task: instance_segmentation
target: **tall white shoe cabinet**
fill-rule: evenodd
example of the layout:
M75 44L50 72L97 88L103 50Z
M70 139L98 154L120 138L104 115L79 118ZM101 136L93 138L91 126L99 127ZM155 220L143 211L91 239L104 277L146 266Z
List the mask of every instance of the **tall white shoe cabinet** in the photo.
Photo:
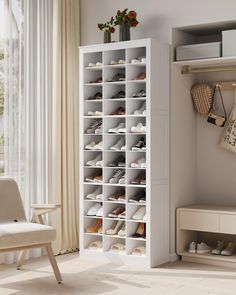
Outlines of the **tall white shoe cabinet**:
M82 257L127 264L154 267L169 261L169 46L153 39L142 39L129 41L80 47L80 253ZM128 201L141 189L146 189L146 239L136 239L131 237L135 232L139 221L131 219L141 204L133 204ZM87 216L88 209L95 204L97 200L87 200L86 195L94 191L100 185L102 189L102 198L100 202L103 207L103 234L87 233L86 228L94 224L96 217ZM126 237L107 236L104 231L112 226L115 218L108 218L108 213L121 205L126 209ZM125 184L110 184L109 180L114 173L114 168L108 167L108 163L116 159L121 154L125 155ZM103 134L85 134L86 130L94 119L102 119L103 125ZM124 203L109 201L108 197L121 187L125 190L126 199ZM86 162L95 158L98 153L102 153L103 167L86 167ZM125 122L126 131L123 135L109 134L108 129L116 126L121 122ZM86 176L92 175L98 170L103 173L102 183L93 183L85 181ZM124 138L126 147L125 151L111 151L110 148L120 137ZM138 176L142 171L146 171L146 185L131 185L131 180ZM131 163L142 156L146 156L146 169L131 168ZM142 136L146 138L146 151L132 151L132 148ZM136 125L140 122L146 125L146 134L131 134L131 127ZM125 250L122 254L109 252L111 245L119 242L125 243ZM92 141L103 142L102 151L85 150L85 146ZM133 248L139 246L146 246L146 256L136 256L131 254ZM96 240L102 241L102 250L89 250L87 245ZM125 81L107 82L108 79L113 77L118 73L125 74ZM146 100L146 115L133 115L134 111L139 108ZM119 107L124 107L126 111L125 115L109 115ZM141 56L146 56L146 63L131 63L131 60ZM125 91L125 98L114 99L110 98L121 90ZM102 92L102 100L87 100L97 92ZM133 94L138 92L142 89L146 91L146 97L134 98ZM88 116L88 111L101 111L103 116ZM142 72L146 72L146 80L140 80L134 79ZM118 61L125 60L124 64L111 65L111 61ZM89 83L102 76L102 83ZM97 61L103 64L99 66L88 66L90 62L96 65Z

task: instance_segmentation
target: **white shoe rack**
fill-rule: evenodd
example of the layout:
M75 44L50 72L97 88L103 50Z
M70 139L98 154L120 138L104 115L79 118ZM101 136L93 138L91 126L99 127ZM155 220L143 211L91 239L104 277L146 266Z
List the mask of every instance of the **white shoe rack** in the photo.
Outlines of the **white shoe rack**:
M151 267L159 265L169 260L169 46L152 39L130 41L80 47L80 192L80 256L94 259L99 258L110 261L144 265ZM90 207L98 201L87 200L86 195L94 191L99 185L102 189L103 198L100 202L103 207L103 234L92 234L86 233L86 228L94 224L96 217L88 217L87 213ZM115 219L106 217L110 212L118 206L124 207L126 211L126 237L106 236L105 230L110 228ZM126 160L124 168L126 172L125 184L110 184L109 180L114 173L115 168L108 167L108 163L116 159L120 155L124 155ZM146 221L131 220L133 215L142 204L132 204L128 200L141 189L146 189ZM103 119L103 131L101 135L89 134L84 134L93 119ZM124 188L126 196L124 204L107 200L109 196L120 188ZM136 239L131 237L135 232L139 222L146 222L146 239ZM92 175L98 170L103 173L102 183L91 183L85 181L86 176ZM86 162L95 158L98 153L102 153L103 167L87 167ZM124 122L126 127L126 134L109 134L108 129L117 126L120 122ZM103 141L102 151L86 151L84 147L92 141L98 142ZM120 137L124 138L126 147L125 151L111 151L110 147L115 144ZM131 180L137 177L143 170L146 174L146 185L131 185ZM140 169L130 167L131 163L142 156L146 157L146 168ZM146 134L131 134L131 127L136 125L140 122L146 125ZM121 242L125 244L125 253L111 253L109 250L112 244ZM132 151L132 148L143 136L146 141L146 151ZM101 239L103 246L100 251L88 249L89 242ZM146 255L142 256L131 255L132 249L138 246L146 246ZM125 73L125 81L117 82L105 82L110 78L114 77L118 73ZM133 115L134 111L140 108L146 100L146 115ZM117 116L109 115L119 107L124 107L126 111L125 115ZM146 63L131 64L131 60L141 56L146 56ZM126 97L118 100L110 97L121 90L125 91ZM102 92L102 100L87 100L97 92ZM133 94L138 92L142 89L146 91L146 97L134 98ZM88 111L102 111L102 116L87 116ZM134 80L142 72L146 72L146 80ZM111 60L117 61L123 59L126 64L110 65ZM102 62L102 66L88 67L88 63ZM100 77L104 79L102 83L89 83Z

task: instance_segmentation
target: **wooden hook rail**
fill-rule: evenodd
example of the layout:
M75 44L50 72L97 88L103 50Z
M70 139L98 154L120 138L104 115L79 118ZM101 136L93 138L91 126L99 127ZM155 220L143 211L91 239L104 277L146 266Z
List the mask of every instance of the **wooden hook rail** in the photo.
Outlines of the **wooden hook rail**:
M212 82L210 83L213 87L217 85L219 85L222 91L223 90L236 90L236 81L219 81L215 82Z

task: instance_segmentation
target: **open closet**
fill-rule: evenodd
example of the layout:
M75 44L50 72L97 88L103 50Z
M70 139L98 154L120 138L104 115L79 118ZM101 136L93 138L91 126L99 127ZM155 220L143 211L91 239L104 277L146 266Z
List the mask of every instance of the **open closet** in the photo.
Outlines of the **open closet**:
M213 248L220 239L226 243L231 241L236 243L236 154L219 147L219 142L224 128L209 124L206 117L199 115L194 109L190 92L192 86L198 83L206 83L211 85L220 84L222 94L228 118L235 101L236 85L236 55L222 57L222 53L217 57L176 61L176 48L180 46L216 42L222 42L222 32L236 29L236 22L225 22L187 27L175 28L172 33L173 50L172 55L171 122L172 129L171 134L171 188L172 230L176 224L176 235L177 239L176 248L177 254L181 256L183 260L212 264L236 266L235 250L232 256L214 255L210 252L206 254L189 253L188 248L190 242L195 241L199 243L203 241ZM175 209L179 208L176 215Z

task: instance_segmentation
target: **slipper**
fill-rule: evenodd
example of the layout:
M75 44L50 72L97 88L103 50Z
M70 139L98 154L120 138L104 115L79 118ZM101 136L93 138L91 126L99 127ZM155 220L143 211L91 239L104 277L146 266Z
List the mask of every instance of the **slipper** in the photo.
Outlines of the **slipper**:
M135 247L132 251L132 255L143 256L147 255L146 254L146 247L142 246L137 246L139 247Z
M116 243L112 245L110 249L110 252L114 252L115 253L125 251L125 245L121 243Z
M97 250L102 248L102 241L101 240L97 240L92 242L91 242L88 247L88 249L95 250Z

